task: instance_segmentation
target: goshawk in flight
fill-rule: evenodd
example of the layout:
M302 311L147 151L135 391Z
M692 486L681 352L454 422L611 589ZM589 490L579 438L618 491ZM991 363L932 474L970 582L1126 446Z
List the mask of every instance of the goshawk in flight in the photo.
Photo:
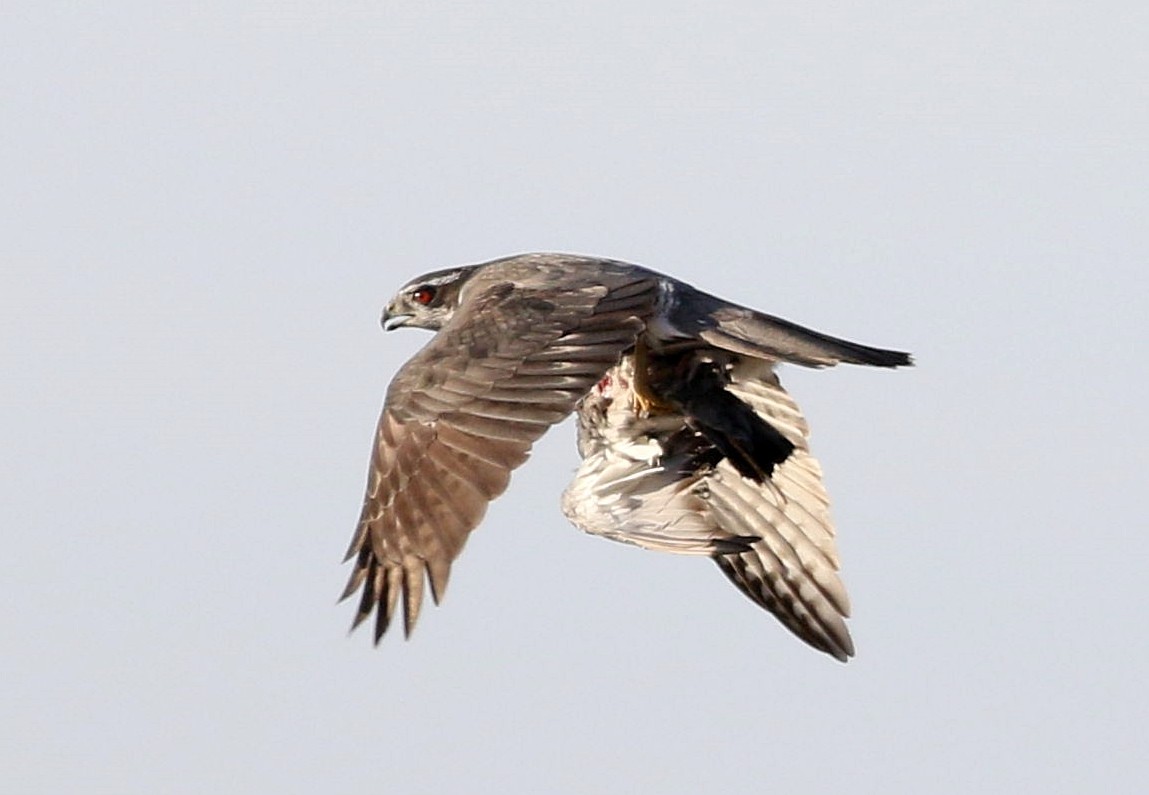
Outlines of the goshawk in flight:
M910 355L840 340L717 298L662 274L623 262L561 254L528 254L429 273L404 285L382 314L385 330L406 326L433 330L436 336L398 371L388 390L373 448L363 510L347 555L355 567L342 598L363 589L354 627L375 613L375 641L385 633L402 595L406 634L410 634L420 611L426 579L437 604L444 596L451 564L493 500L507 488L511 472L525 461L532 445L551 426L577 410L581 466L562 499L563 513L583 531L654 550L709 556L738 588L810 645L844 661L855 652L844 618L849 614L820 467L808 450L806 421L773 372L778 361L819 368L843 362L894 368L910 364Z

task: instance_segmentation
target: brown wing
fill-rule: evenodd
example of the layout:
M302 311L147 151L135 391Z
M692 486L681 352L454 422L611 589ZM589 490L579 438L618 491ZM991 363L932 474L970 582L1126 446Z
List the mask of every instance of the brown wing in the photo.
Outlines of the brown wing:
M498 272L475 275L457 312L431 342L403 366L391 383L377 430L362 513L347 556L355 566L342 599L363 588L354 628L376 610L375 641L383 637L403 593L405 632L410 635L421 607L425 572L437 604L444 595L451 564L495 497L506 489L511 471L525 461L533 442L572 411L576 403L629 348L653 310L658 283L648 272L579 273L544 267L535 276L516 274L516 284L498 278Z

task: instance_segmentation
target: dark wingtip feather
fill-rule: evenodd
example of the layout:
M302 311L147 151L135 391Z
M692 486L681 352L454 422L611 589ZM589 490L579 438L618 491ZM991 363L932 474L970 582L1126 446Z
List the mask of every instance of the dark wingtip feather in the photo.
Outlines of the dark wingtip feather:
M404 570L402 565L387 562L380 565L379 574L376 580L375 590L377 594L375 640L377 646L396 614L399 600L404 591Z
M368 529L368 523L361 521L357 526L347 550L342 560L345 563L361 551Z
M378 646L389 626L394 613L395 605L395 598L394 591L398 584L394 582L397 575L390 567L384 565L379 568L379 575L375 580L375 621L373 637L374 644Z
M914 366L912 355L906 352L865 347L860 345L865 351L866 361L852 363L865 364L875 366L892 368L910 366Z
M390 624L390 617L382 605L376 606L376 617L373 635L373 643L377 646L379 645Z
M434 557L426 561L426 566L433 602L437 605L441 604L446 592L450 569L450 562L442 557Z
M363 585L363 589L359 605L351 626L350 631L355 629L369 617L375 605L376 600L376 596L373 591L371 581ZM353 573L353 582L355 577Z
M733 554L738 554L749 551L753 544L762 540L760 536L732 536L724 538L718 538L714 540L713 554L719 556Z
M837 622L837 626L828 626L820 622L808 623L803 621L769 590L763 587L763 582L749 572L743 560L737 555L713 555L712 558L727 577L740 591L754 602L771 613L794 635L812 648L825 653L844 663L856 654L853 640L844 624Z
M403 583L404 636L409 639L414 630L421 609L424 591L424 565L421 560L404 566L402 571Z
M345 588L336 602L340 603L344 601L357 591L362 584L366 576L367 569L362 567L356 567L349 578Z
M842 663L848 663L851 658L856 655L852 641L850 641L847 648L840 648L836 647L831 649L826 649L827 652L837 660Z

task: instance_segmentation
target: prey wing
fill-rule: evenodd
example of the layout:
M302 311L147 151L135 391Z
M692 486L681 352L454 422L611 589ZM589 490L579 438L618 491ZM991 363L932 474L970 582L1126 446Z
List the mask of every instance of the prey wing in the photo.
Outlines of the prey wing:
M664 386L661 395L669 401L650 412L639 411L634 402L633 357L626 357L583 401L579 408L581 467L563 499L564 512L576 525L587 532L657 550L710 555L740 590L770 612L802 640L843 660L854 653L844 618L849 612L848 597L839 576L832 520L818 462L808 453L807 426L797 406L780 385L769 362L719 354L730 375L720 384L696 377L690 390ZM698 356L707 363L716 358L712 351Z
M733 535L713 521L708 513L706 471L720 459L712 446L686 426L684 416L678 412L639 413L635 406L635 356L627 355L580 402L578 411L579 447L583 462L562 498L562 511L573 524L587 532L655 551L707 555L746 548L746 540Z

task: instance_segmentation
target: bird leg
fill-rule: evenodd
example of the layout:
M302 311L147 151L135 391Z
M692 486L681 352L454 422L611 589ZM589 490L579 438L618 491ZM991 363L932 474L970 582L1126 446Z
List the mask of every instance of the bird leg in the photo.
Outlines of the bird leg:
M656 412L671 409L670 405L658 397L651 385L648 356L648 347L643 338L639 337L635 345L633 357L634 371L632 380L633 394L633 406L637 415L647 417Z

